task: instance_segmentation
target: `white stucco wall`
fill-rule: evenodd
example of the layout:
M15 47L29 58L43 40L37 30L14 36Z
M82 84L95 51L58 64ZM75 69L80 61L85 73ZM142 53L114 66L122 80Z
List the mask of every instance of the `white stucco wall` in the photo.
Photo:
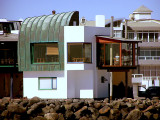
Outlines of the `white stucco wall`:
M102 97L108 97L108 82L102 83L100 83L100 80L102 75L106 77L109 81L109 76L107 78L107 75L108 75L106 70L104 70L97 72L96 63L96 36L94 35L105 35L109 36L109 32L110 33L108 28L99 27L79 26L65 26L64 29L64 37L65 41L64 45L65 61L65 71L67 71L67 87L68 89L67 94L68 98L75 98L73 97L79 98L79 97L83 98L88 97L90 98L95 97L93 98ZM67 43L71 43L72 42L85 42L92 43L92 63L67 63ZM84 93L86 93L88 94L86 97ZM93 84L92 87L89 85Z
M52 71L54 72L46 71L32 71L30 72L27 71L23 72L23 96L26 97L31 98L35 96L42 98L67 98L67 79L66 79L63 71ZM57 89L55 90L39 90L38 87L38 77L57 77Z
M67 89L68 87L67 96L69 98L93 98L94 96L93 97L94 91L94 82L93 84L94 80L93 82L94 78L93 71L91 70L76 70L72 71L68 71L67 74L68 78L67 76L68 81L67 82Z

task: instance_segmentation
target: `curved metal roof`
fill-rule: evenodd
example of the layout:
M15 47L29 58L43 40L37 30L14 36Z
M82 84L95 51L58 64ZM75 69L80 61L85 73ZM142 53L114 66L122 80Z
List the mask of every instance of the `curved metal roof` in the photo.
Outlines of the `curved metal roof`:
M73 25L73 21L76 21L77 25L79 24L79 21L75 19L75 16L80 17L77 15L78 13L76 10L75 12L71 12L63 13L52 15L47 15L36 17L29 18L25 19L23 23L22 24L20 32L20 40L23 39L25 38L23 37L29 37L30 41L34 42L53 41L58 41L58 37L60 30L60 26L69 26Z
M63 26L72 26L74 21L76 21L76 25L79 25L79 12L77 11L73 11L75 12L69 12L51 15L46 15L37 17L33 17L25 19L22 24L20 31L18 45L18 51L19 59L18 57L19 66L19 70L22 71L46 71L63 70L64 68L64 33ZM60 59L59 64L53 65L55 64L49 65L35 65L31 64L31 43L42 43L44 42L58 42L59 53Z

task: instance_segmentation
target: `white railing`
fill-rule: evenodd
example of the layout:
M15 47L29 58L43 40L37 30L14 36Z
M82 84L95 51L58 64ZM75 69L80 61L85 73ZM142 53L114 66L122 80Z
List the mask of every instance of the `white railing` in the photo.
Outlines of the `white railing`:
M147 77L143 77L143 80L160 80L160 76L149 76Z
M138 56L138 59L141 60L160 60L160 56Z
M143 74L132 74L132 77L135 78L143 78Z

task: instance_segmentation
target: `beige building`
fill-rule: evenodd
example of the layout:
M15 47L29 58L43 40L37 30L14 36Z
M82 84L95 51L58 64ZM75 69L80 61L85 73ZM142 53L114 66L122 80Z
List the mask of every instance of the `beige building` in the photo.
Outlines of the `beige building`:
M160 33L160 20L152 19L151 14L153 11L142 5L131 14L129 15L129 19L114 19L113 23L114 37L117 38L125 38L135 40L140 40L143 42L138 44L138 46L135 46L138 51L136 61L139 65L137 69L129 72L128 75L128 84L131 88L133 85L133 96L136 97L138 96L138 89L141 90L146 90L142 88L139 89L138 86L144 86L147 88L150 86L159 86L160 84ZM125 73L123 72L114 72L113 75L113 85L118 86L120 85L121 81L125 84ZM80 23L81 25L90 26L95 26L95 22L93 21L88 21L84 19L86 18L82 18ZM105 27L110 27L111 25L111 20L107 18Z

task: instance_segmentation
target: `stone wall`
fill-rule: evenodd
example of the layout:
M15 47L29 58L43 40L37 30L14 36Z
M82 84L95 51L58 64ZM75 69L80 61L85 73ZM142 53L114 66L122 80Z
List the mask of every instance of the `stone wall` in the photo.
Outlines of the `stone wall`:
M53 99L41 99L37 97L30 99L25 98L21 99L16 99L4 98L0 100L0 120L153 120L160 119L160 102L158 98L154 98L153 100L148 99L144 100L140 100L128 98L119 99L117 100L111 101L107 98L103 100L85 99Z

